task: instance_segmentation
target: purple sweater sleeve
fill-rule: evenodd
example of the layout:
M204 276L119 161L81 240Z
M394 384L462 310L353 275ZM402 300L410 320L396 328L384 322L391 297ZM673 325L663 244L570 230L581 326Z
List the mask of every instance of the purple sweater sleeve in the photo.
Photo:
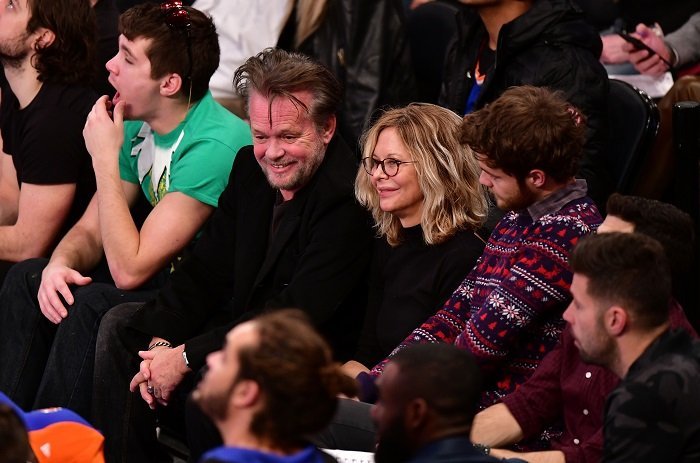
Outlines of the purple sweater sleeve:
M377 376L381 374L386 363L397 351L413 344L435 342L455 343L459 347L470 350L484 369L492 369L509 354L514 340L536 320L567 300L572 276L568 264L568 253L580 237L592 232L590 227L573 217L562 217L533 226L534 231L524 238L508 261L513 264L500 269L490 267L489 254L498 252L498 247L493 245L493 237L476 266L439 311L415 330L385 359L372 369L371 374Z
M577 227L571 227L567 221L553 223L547 227L538 227L542 232L527 237L511 259L512 265L503 271L500 282L485 298L482 304L474 308L463 330L454 341L457 346L471 351L484 370L492 370L505 358L511 354L512 347L523 331L528 329L534 323L548 316L570 298L569 288L572 280L572 275L568 263L568 253L582 235Z

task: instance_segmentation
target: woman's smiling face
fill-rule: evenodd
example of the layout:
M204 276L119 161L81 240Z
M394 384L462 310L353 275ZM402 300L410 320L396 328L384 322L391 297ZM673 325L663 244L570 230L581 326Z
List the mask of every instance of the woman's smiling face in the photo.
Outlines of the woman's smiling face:
M390 177L385 174L381 166L377 165L371 176L372 183L379 195L380 207L383 211L394 214L400 221L404 228L420 224L424 196L420 186L415 163L405 163L399 165L397 174ZM393 160L407 162L413 161L408 151L401 140L395 128L389 127L380 132L372 157L376 161L382 161Z

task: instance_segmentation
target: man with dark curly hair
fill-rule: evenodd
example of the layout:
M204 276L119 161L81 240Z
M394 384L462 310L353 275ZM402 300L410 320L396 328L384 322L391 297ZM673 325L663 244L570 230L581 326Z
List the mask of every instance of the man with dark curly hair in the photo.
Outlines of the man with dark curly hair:
M3 0L0 16L0 60L2 67L0 74L0 173L0 282L12 264L26 259L48 255L61 237L81 216L95 190L95 180L90 160L81 133L86 117L97 96L88 87L92 82L95 35L95 18L88 0Z

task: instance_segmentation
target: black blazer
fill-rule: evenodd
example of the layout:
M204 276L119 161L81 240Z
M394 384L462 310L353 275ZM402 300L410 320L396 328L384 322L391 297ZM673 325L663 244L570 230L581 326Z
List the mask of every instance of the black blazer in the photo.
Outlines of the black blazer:
M195 370L204 365L206 354L220 348L230 327L266 309L292 307L303 309L332 345L339 359L349 358L355 346L364 313L366 294L366 274L371 248L371 223L369 215L355 200L353 187L358 163L344 142L337 136L330 141L324 160L309 184L296 193L277 228L273 241L269 243L273 208L277 193L268 183L254 156L252 146L242 148L236 156L228 185L219 199L219 205L191 254L185 258L155 299L138 310L130 321L130 326L140 332L166 339L175 345L185 343L191 368Z

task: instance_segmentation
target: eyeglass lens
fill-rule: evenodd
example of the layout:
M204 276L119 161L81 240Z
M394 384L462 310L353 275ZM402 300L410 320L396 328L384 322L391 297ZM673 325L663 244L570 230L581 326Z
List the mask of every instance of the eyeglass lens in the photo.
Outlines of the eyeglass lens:
M367 157L362 160L365 169L368 174L372 175L376 168L380 166L385 175L389 176L389 177L397 175L399 166L402 163L394 159L388 158L382 161L379 161L371 157Z

